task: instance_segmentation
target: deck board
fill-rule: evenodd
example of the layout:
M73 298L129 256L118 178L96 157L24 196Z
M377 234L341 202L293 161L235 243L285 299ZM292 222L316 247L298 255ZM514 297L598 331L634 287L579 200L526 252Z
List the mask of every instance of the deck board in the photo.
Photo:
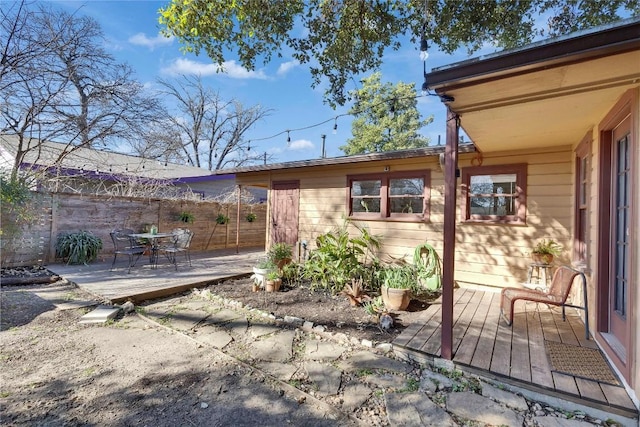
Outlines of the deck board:
M478 301L478 299L491 299L491 293L477 292L474 296L478 304L475 313L475 323L473 316L469 315L467 322L468 327L464 336L460 338L460 342L455 353L454 361L470 365L487 318L487 315L490 305L488 301ZM470 313L470 311L465 310L465 313ZM454 337L457 335L454 330ZM453 348L456 348L455 343Z
M531 381L536 384L546 387L553 387L554 383L551 373L551 367L545 349L544 342L544 338L540 313L538 309L538 304L532 307L531 313L528 312L527 323L529 342L530 365L531 371Z
M489 292L484 293L490 296L491 300L488 304L486 317L473 357L470 364L475 367L486 370L490 369L490 362L493 355L498 325L500 318L499 310L500 298L500 294Z
M514 324L508 327L500 315L500 294L495 292L460 288L454 291L454 317L453 334L454 350L453 361L461 370L467 367L475 373L486 372L489 377L503 377L528 389L563 397L571 401L605 410L615 410L637 418L638 411L623 387L588 380L552 370L544 342L551 341L586 347L598 347L594 340L585 340L585 329L579 311L571 308L567 309L567 320L563 322L561 308L547 304L522 301L514 306ZM420 328L409 328L393 343L401 352L404 347L414 355L420 355L425 360L440 357L441 333L441 309L438 303L420 324Z

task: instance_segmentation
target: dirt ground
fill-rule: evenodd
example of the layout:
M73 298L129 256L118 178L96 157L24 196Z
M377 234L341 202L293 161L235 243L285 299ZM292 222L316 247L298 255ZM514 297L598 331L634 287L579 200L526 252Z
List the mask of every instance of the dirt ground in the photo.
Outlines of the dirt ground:
M413 299L406 311L390 312L395 321L393 327L388 331L383 330L379 327L377 317L366 313L362 306L351 306L346 296L340 295L334 296L326 292L310 291L307 286L291 287L283 285L279 292L268 293L263 291L251 292L253 279L246 279L230 280L210 286L209 290L213 293L223 297L242 302L245 306L249 306L273 314L277 317L292 316L324 326L331 332L342 332L353 338L370 340L375 343L384 342L390 342L410 324L419 319L422 313L429 305L430 301Z
M185 337L150 324L134 314L104 325L80 325L77 320L89 309L58 310L49 302L37 296L35 291L52 290L60 286L58 282L51 284L2 285L0 296L0 424L8 426L143 425L163 426L190 425L266 425L345 425L345 420L330 420L323 408L308 404L300 405L295 396L271 382L260 373L217 352L202 347ZM382 332L373 317L365 313L362 307L351 307L345 297L312 292L305 288L283 288L279 293L251 292L251 278L211 285L210 290L221 297L230 298L279 317L294 316L326 326L329 331L341 331L350 337L388 343L427 306L414 300L412 311L396 316L394 328L389 332ZM8 281L8 277L31 274L35 277L47 276L47 271L3 271L3 281ZM83 298L82 292L75 287L72 298Z

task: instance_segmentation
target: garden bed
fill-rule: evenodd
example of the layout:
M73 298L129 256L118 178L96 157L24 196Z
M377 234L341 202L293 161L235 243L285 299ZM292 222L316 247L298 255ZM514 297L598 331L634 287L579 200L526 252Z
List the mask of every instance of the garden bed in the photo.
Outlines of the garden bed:
M210 286L209 290L213 293L222 297L241 302L245 305L274 315L280 318L291 316L325 326L329 332L341 332L360 341L364 339L376 342L390 342L406 328L411 323L419 320L429 304L428 300L421 301L416 299L412 300L407 311L391 312L395 325L388 331L384 331L379 327L377 317L366 313L365 309L361 306L351 306L346 296L340 295L335 296L326 292L310 290L308 286L303 285L294 287L283 284L279 292L268 293L264 291L252 292L253 278L240 279L224 281Z

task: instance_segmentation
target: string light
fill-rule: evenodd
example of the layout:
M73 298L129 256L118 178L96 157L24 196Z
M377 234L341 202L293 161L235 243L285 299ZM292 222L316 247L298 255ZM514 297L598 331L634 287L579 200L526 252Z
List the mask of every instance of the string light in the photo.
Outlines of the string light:
M249 139L247 147L247 151L250 151L251 149L251 142Z
M273 139L286 133L287 135L287 143L289 144L291 141L290 133L300 131L311 129L325 124L331 121L334 121L333 128L333 134L337 134L338 124L337 122L340 117L349 116L363 112L366 109L364 109L350 113L344 113L314 124L298 128L284 130L272 135L264 137L251 139L253 142ZM382 104L387 103L394 114L397 106L396 102L406 99L415 99L427 96L437 96L444 102L450 102L454 100L451 96L433 93L429 90L425 77L425 80L422 86L422 93L423 94L398 98L393 98L393 104L389 104L389 100L382 101L367 108L370 109ZM424 73L426 78L426 66Z

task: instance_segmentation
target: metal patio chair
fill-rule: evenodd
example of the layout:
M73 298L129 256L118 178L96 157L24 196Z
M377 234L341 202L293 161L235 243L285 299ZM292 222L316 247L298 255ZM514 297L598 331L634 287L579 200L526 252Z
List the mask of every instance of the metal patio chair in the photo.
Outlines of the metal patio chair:
M176 229L172 231L173 234L172 243L166 246L162 246L158 248L159 254L161 253L165 255L174 266L177 272L177 257L179 253L183 253L187 262L191 266L191 262L189 250L190 244L194 233L188 229Z
M119 229L111 232L110 235L114 245L114 256L111 268L113 270L118 255L127 255L128 259L128 273L130 273L131 267L133 267L141 256L145 251L146 247L139 244L136 238L131 236L131 235L135 233L132 229Z
M589 339L588 307L587 302L587 284L585 274L568 266L559 266L553 276L553 279L548 291L510 287L504 288L501 292L501 304L500 313L509 327L513 323L514 309L515 302L519 300L535 302L558 306L562 307L562 311L563 321L566 320L565 308L570 307L584 310L585 314L585 319L586 339ZM583 306L568 304L567 301L574 279L579 276L582 282L583 298Z

